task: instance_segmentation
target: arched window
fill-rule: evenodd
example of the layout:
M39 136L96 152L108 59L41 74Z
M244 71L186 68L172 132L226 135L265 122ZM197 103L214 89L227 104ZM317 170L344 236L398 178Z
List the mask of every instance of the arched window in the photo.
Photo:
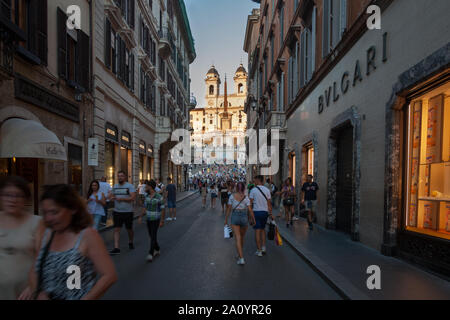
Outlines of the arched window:
M212 85L210 85L209 90L209 95L213 95L214 93L214 86Z
M238 85L238 93L243 93L243 84L242 83Z

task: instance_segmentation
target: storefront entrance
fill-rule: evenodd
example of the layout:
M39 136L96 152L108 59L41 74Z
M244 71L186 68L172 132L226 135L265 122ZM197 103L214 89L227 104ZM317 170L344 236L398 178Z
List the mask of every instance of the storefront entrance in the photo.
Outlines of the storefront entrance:
M337 172L336 195L336 229L344 232L350 234L352 230L353 202L354 191L353 180L353 126L348 126L340 130L337 141Z

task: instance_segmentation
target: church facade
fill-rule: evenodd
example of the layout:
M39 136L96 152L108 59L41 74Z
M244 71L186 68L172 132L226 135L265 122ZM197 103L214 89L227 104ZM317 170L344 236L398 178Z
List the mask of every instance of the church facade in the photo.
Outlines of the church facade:
M228 84L225 77L224 89L224 93L221 95L221 80L220 75L213 65L207 73L205 78L206 94L206 106L202 107L198 107L190 111L190 126L193 131L191 144L193 148L194 159L194 163L198 164L209 163L223 163L225 157L233 162L228 161L227 164L235 164L245 160L245 136L247 120L244 108L247 92L247 85L248 75L242 63L234 74L234 92L228 95Z

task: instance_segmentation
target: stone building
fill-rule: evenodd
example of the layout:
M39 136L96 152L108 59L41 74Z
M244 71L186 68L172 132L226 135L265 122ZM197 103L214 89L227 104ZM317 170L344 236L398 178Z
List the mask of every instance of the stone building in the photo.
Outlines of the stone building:
M261 0L260 4L259 37L255 45L253 39L248 46L250 78L258 84L250 87L246 110L255 102L259 121L252 122L253 128L283 127L286 131L284 146L280 148L282 168L278 174L283 179L289 176L293 178L298 194L307 174L312 174L320 187L317 217L319 224L343 232L355 241L359 241L388 255L394 255L413 261L445 275L450 275L450 210L450 167L449 163L450 129L449 71L450 65L449 20L444 13L450 10L450 2L443 0L433 1L432 5L424 1L390 0L369 1L335 0ZM366 23L370 15L366 13L369 5L377 5L381 10L381 29L369 30ZM254 38L252 28L247 28L246 42Z
M206 158L205 162L221 162L225 158L226 152L233 155L233 159L237 162L238 158L245 155L245 151L238 148L244 145L247 122L246 114L244 112L244 104L247 93L247 81L248 77L247 72L242 64L237 69L234 76L234 92L229 94L226 80L225 78L224 93L220 93L221 85L221 80L218 72L213 65L206 75L205 81L206 91L206 107L198 107L190 111L190 125L193 130L192 136L192 140L194 159L194 163L199 164L203 163L202 158L205 151ZM227 145L226 149L222 148L225 143Z
M105 0L95 2L95 12L93 20L95 35L93 40L95 60L94 67L94 91L95 103L93 127L95 137L99 140L100 151L99 164L95 171L96 178L105 175L112 184L117 180L117 170L123 170L128 173L128 181L137 185L140 179L172 178L180 189L184 188L186 172L185 167L173 165L168 153L175 143L171 141L171 133L176 128L187 128L190 99L190 89L189 66L195 59L195 48L183 0L146 1L142 0Z
M90 124L92 122L94 101L91 92L91 70L92 62L90 53L92 34L90 22L91 2L83 0L30 1L26 0L2 0L0 10L0 64L0 176L17 175L24 177L30 184L33 196L29 209L37 215L40 194L44 185L60 183L71 184L81 194L85 194L89 183L93 176L93 171L88 162L88 139L91 135ZM71 30L67 26L67 17L66 13L68 5L76 5L80 8L81 28Z

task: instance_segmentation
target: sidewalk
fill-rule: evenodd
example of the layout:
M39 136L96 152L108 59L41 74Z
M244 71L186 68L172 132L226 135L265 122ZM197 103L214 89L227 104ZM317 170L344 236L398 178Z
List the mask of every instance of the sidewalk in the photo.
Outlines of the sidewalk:
M309 230L306 219L300 218L292 227L286 228L285 220L278 218L277 223L280 233L286 244L291 246L303 259L345 298L355 300L375 299L380 300L413 300L420 299L433 300L450 299L450 283L415 266L396 258L384 256L379 252L360 243L354 242L345 234L336 231L328 230L314 223L314 231ZM381 290L368 290L366 283L370 275L365 272L370 265L378 265L381 270Z
M198 194L198 190L190 190L192 191L177 192L177 203L182 201L196 194ZM106 226L100 228L99 231L100 232L101 232L112 229L113 227L112 218L109 218ZM113 208L112 207L109 211L108 216L111 217L112 217ZM136 207L134 207L135 217L133 218L137 219L138 218L138 214L136 214Z

